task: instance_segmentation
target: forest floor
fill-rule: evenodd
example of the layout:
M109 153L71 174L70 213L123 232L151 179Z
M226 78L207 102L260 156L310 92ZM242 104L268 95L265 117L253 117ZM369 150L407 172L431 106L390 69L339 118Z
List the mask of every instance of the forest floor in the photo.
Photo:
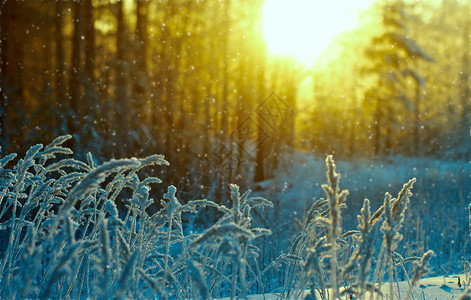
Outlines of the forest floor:
M419 284L412 291L408 299L433 300L437 300L458 299L466 290L469 286L460 285L461 287L458 286L458 277L465 281L465 275L460 275L430 277L424 278L419 280ZM409 289L410 283L407 281L394 282L394 299L405 299ZM271 294L259 295L252 295L248 296L248 299L255 300L272 300L279 299L279 295L275 293L269 293ZM384 284L381 289L383 296L378 299L391 299L389 289L389 284ZM363 299L370 299L370 295L368 293ZM317 292L316 295L319 299L322 299ZM226 300L231 298L223 298L220 300ZM347 296L342 299L350 299Z
M370 200L373 211L382 204L386 191L396 197L403 184L416 176L417 181L414 187L411 202L402 233L404 237L398 252L404 257L419 257L430 248L435 254L429 265L430 272L418 283L409 299L457 299L466 289L462 282L469 282L465 275L466 262L471 260L468 206L471 202L471 166L470 162L430 158L411 158L395 156L376 161L359 160L351 161L336 160L337 170L341 175L340 189L348 189L350 193L346 202L347 207L343 212L343 232L356 229L357 223L357 215L365 198ZM262 195L274 203L273 212L267 214L266 222L273 231L273 236L282 235L272 249L286 249L300 227L311 204L313 197L317 199L324 196L321 186L326 183L324 158L318 156L298 152L284 158L275 177L259 184ZM409 286L407 278L412 278L413 264L407 266L407 274L400 274L398 283L394 282L395 299L405 299ZM268 295L252 296L248 299L276 299L276 293ZM389 284L383 287L384 299L389 299ZM275 283L271 287L271 291L278 290ZM458 275L463 286L458 287Z

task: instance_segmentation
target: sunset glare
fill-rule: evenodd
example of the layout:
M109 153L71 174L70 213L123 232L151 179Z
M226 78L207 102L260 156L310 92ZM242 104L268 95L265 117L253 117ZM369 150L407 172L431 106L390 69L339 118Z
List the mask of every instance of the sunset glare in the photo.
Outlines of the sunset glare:
M355 1L343 0L320 1L318 0L267 0L264 5L263 12L263 30L264 36L268 49L271 54L295 57L300 61L304 63L314 63L318 58L342 31L353 28L357 25L359 13L370 6L372 0L359 0Z

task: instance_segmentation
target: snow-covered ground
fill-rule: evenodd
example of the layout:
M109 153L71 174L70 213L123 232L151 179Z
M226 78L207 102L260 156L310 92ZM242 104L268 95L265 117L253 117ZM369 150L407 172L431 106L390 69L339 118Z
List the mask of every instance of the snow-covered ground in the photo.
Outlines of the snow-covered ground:
M429 249L434 250L435 255L430 264L429 276L441 276L429 281L421 281L421 287L417 289L417 293L427 292L432 297L456 296L463 291L450 281L455 277L446 277L445 281L443 275L463 272L465 267L463 262L471 260L468 206L471 202L471 163L462 161L453 161L425 158L410 158L396 156L372 162L364 160L346 161L336 160L337 170L341 175L340 188L349 190L350 194L347 201L347 207L343 212L343 221L344 232L356 228L358 215L365 197L370 200L373 211L383 203L385 193L388 192L395 196L409 179L416 177L417 181L413 188L414 193L402 232L404 238L397 252L404 257L420 256ZM268 261L281 252L286 252L302 223L304 215L310 207L313 198L325 197L321 187L326 182L325 173L325 158L306 153L298 152L285 157L280 164L280 169L275 177L259 184L260 194L274 202L274 208L266 213L263 220L275 232L268 242L271 246ZM409 264L407 274L399 273L399 279L404 280L411 275L413 265ZM280 281L270 286L275 290Z
M467 286L461 283L461 288L458 284L458 277L460 277L460 282L464 282L466 275L453 275L451 276L445 276L429 277L419 280L418 285L413 288L411 293L408 299L440 300L457 299L464 294L469 286ZM403 281L394 283L394 299L405 299L410 287L410 282L406 281ZM248 299L255 300L273 300L280 299L278 294L273 293L269 294L260 294L248 296ZM389 284L386 284L381 287L382 298L379 295L379 299L390 299ZM364 299L370 299L370 294L364 295ZM319 294L317 291L315 295L321 299ZM349 295L342 298L345 299L349 299ZM231 299L229 298L223 298L221 300Z

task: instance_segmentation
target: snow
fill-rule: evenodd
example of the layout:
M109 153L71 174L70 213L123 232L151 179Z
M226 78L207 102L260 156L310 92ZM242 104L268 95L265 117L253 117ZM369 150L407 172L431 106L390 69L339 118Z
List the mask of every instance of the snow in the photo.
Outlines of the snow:
M372 211L376 210L383 202L385 193L388 192L395 196L409 179L416 177L418 182L414 185L411 203L402 232L404 238L397 251L401 255L405 258L414 256L419 257L429 249L434 250L435 254L430 263L428 276L440 276L420 282L421 288L416 289L419 296L423 292L432 299L459 295L464 290L457 287L455 277L451 276L444 279L443 274L458 274L463 271L462 257L469 260L471 253L468 245L470 236L468 206L471 201L471 164L464 161L453 161L441 159L394 156L375 161L358 159L350 161L336 159L337 171L341 174L340 189L349 189L350 193L346 202L347 207L343 212L343 232L357 228L357 217L363 203L363 199L368 198L371 202ZM290 244L298 232L304 216L311 204L313 198L325 197L320 185L326 183L325 172L325 157L303 152L297 152L284 156L275 177L256 184L255 188L261 196L273 201L275 207L268 212L264 220L274 233L269 242L271 246L270 255L276 255L288 250ZM406 264L407 275L398 270L400 280L410 279L414 264ZM274 291L280 288L280 282L273 278L267 291ZM268 262L275 257L271 256L263 258ZM437 278L441 278L441 284L437 283ZM405 284L400 290L406 289ZM378 248L374 255L378 255ZM381 238L378 233L377 240Z
M413 288L410 298L415 299L423 299L427 300L442 299L457 299L458 297L466 292L467 286L461 285L461 287L458 286L458 276L462 281L466 276L462 274L460 275L442 276L430 277L419 280L419 285ZM405 299L406 296L409 289L409 282L405 281L402 281L394 283L394 299ZM276 293L264 294L249 295L247 298L251 300L272 300L279 299ZM383 295L383 299L391 299L389 292L389 286L385 284L382 286L381 291ZM366 299L370 299L370 294L366 294L364 298ZM315 295L321 299L319 294L317 291ZM231 299L229 298L221 298L221 300Z

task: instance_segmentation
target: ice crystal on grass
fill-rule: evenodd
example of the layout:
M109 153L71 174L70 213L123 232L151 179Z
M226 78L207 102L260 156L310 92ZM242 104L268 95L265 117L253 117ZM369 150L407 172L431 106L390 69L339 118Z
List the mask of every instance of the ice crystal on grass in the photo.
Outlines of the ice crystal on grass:
M359 215L357 230L343 232L342 221L342 210L346 207L348 191L340 189L340 175L336 170L336 166L331 156L326 159L327 170L326 175L328 184L322 186L326 199L315 200L306 215L301 234L295 238L288 255L282 257L288 265L282 298L294 297L299 299L305 289L309 287L307 298L314 299L319 296L323 299L346 297L353 297L364 298L368 291L372 298L375 293L381 294L379 287L382 283L385 271L389 269L389 283L393 282L394 270L397 264L394 260L395 251L402 236L400 232L404 223L405 213L409 205L414 178L405 184L396 199L387 194L383 205L372 214L369 200L365 199ZM380 253L375 258L375 237L379 232L383 233L383 241ZM423 275L425 269L417 267L417 277ZM425 256L428 260L431 256L428 251ZM376 226L383 220L382 227ZM390 296L395 292L391 288ZM303 266L298 271L299 265Z
M267 252L257 240L271 234L270 229L259 227L256 221L262 210L273 206L272 202L259 196L251 196L251 190L241 193L237 185L229 185L231 202L227 207L209 199L186 201L178 198L176 186L170 185L160 201L161 209L151 213L150 206L155 202L152 186L163 182L157 177L141 178L141 169L150 166L165 166L169 163L159 154L140 159L136 158L113 160L99 164L89 152L84 163L71 157L72 151L62 144L72 137L68 135L56 139L45 147L38 145L31 147L13 167L9 168L17 155L11 154L0 159L0 233L6 238L5 247L0 253L0 298L137 298L182 299L223 297L243 298L256 286L263 294L266 284L264 276L286 264L285 283L279 298L301 297L306 289L310 287L310 298L315 297L314 291L324 299L349 295L364 297L366 292L376 292L387 270L392 270L400 256L395 251L402 236L400 232L410 200L413 181L406 183L396 199L387 194L383 205L372 214L369 201L365 200L358 218L357 230L342 232L342 211L345 207L348 191L340 189L340 177L331 156L326 159L328 185L322 185L326 198L314 200L290 249L261 269L260 254ZM198 228L186 235L184 218L188 214L196 214L209 207L220 212L220 218L206 229ZM428 251L416 265L412 286L426 270L426 262L432 257ZM380 253L375 259L374 235L383 232L383 241ZM116 205L124 202L124 207Z

